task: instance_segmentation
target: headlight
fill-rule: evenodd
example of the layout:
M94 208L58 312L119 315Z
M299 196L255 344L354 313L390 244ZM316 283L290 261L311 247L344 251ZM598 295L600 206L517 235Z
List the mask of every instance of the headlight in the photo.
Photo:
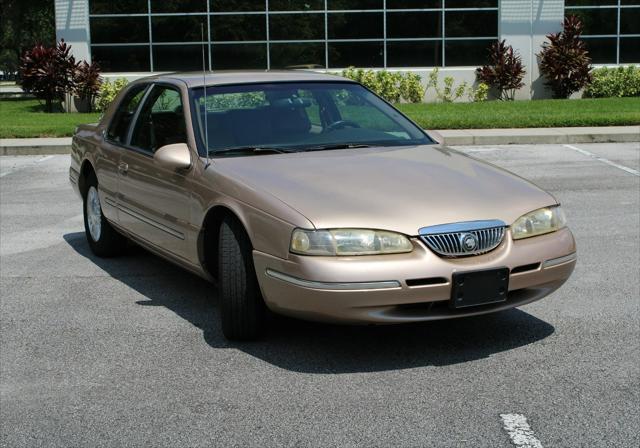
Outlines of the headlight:
M512 236L514 240L526 238L544 234L556 231L566 226L566 218L560 206L552 206L539 209L522 216L515 221L511 228Z
M405 253L413 251L413 246L407 237L398 233L383 231L360 229L352 229L312 230L295 229L292 235L290 247L291 252L304 255L341 256L366 255Z

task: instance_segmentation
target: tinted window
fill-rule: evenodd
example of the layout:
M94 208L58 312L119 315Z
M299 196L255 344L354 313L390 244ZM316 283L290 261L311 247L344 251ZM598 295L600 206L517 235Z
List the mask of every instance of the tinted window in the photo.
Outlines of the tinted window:
M150 71L150 54L148 45L142 45L140 46L115 46L111 47L103 46L92 46L92 60L99 63L101 68L105 72L125 72Z
M206 109L203 88L194 89L192 97L194 127L204 150L205 118L207 124L208 146L211 151L250 146L273 146L302 151L326 145L355 144L390 146L400 146L431 143L422 131L406 119L396 110L360 85L349 83L308 82L304 83L283 83L225 86L207 87Z
M120 104L108 129L107 136L108 139L114 142L124 144L126 143L129 127L134 114L145 92L147 85L132 87L132 88L126 95Z
M105 18L102 17L98 18L91 18L90 23L91 43L134 43L149 42L148 21L147 17L109 17Z
M171 144L187 142L183 109L179 91L169 87L155 86L142 108L132 135L131 145L149 152L154 152L160 147Z
M270 39L275 40L311 40L324 39L324 14L272 14L269 18L269 25Z
M325 68L325 47L324 43L284 43L282 44L271 44L270 50L271 64L272 68Z
M207 36L207 25L205 16L196 16L156 16L152 17L152 33L154 42L199 42L203 40L202 32L204 31L204 39L206 42Z
M212 66L214 70L229 69L267 69L266 50L266 44L214 44L212 47Z

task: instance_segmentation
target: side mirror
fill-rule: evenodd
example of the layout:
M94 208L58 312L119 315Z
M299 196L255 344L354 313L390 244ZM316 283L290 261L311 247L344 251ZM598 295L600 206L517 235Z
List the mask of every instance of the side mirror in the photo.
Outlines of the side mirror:
M156 150L154 154L154 160L160 165L165 168L174 170L183 169L188 169L191 165L191 153L186 143L177 143L163 146Z

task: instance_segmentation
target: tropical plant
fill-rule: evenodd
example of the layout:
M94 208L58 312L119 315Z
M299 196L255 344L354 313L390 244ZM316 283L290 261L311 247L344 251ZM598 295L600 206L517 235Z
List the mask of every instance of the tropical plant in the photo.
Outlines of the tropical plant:
M499 99L504 100L513 100L515 95L515 91L524 86L523 80L526 73L520 55L515 51L511 45L507 45L505 40L500 40L493 43L488 50L488 64L476 70L476 75L478 80L497 90Z
M462 97L467 90L468 84L466 81L456 86L454 78L450 76L446 76L443 81L443 87L439 88L439 69L435 67L429 75L427 86L427 90L433 88L438 100L442 102L452 102Z
M544 42L539 58L540 71L546 79L546 84L551 88L554 98L568 98L571 94L580 90L589 84L591 80L590 69L591 60L585 44L580 38L583 26L579 18L575 16L567 16L564 21L562 32L547 35L548 42Z
M115 98L117 95L128 83L127 79L123 78L118 78L113 81L106 80L102 82L97 95L95 103L96 103L96 109L99 111L104 112Z
M100 90L102 82L100 75L100 67L95 61L90 64L85 61L83 61L77 65L74 77L74 93L81 99L86 101L90 110L93 108L93 100Z
M584 96L596 98L607 97L633 97L640 96L640 68L632 65L627 67L622 67L610 68L604 67L596 69L591 72L592 78L591 82L585 90Z
M24 91L32 93L38 98L46 102L46 112L53 112L53 101L63 101L64 94L74 89L74 76L77 66L75 59L70 53L71 47L62 40L54 47L48 47L38 44L24 54L21 60L20 70L22 80L21 84Z

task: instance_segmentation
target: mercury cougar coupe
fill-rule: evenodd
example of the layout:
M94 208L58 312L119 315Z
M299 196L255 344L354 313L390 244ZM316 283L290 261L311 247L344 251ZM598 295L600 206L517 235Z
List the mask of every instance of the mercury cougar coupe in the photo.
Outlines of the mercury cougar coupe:
M86 237L93 254L104 257L120 254L129 239L166 259L218 284L222 331L228 339L250 339L261 335L267 310L304 319L357 324L391 324L471 316L520 306L548 296L568 279L576 264L576 246L557 199L533 184L502 169L443 146L395 108L358 83L337 76L299 71L164 74L134 81L121 92L97 124L79 126L73 139L70 180L83 200Z

